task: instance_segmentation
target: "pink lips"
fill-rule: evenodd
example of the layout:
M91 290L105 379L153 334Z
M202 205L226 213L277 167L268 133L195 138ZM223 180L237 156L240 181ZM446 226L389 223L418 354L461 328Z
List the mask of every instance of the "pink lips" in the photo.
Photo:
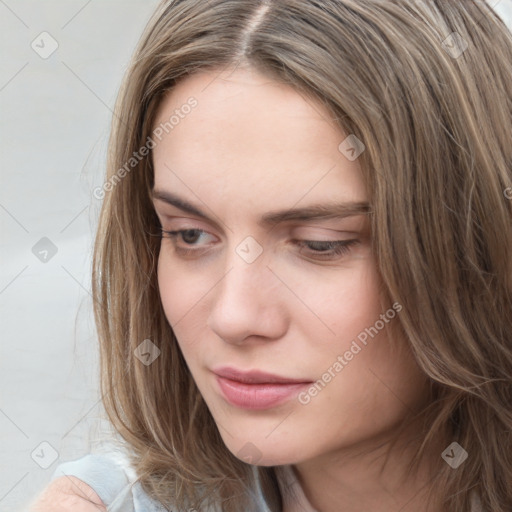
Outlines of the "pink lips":
M214 370L220 390L227 401L233 405L242 408L256 410L267 409L281 404L293 397L303 388L312 383L302 379L292 379L259 371L242 372L233 368L225 367Z

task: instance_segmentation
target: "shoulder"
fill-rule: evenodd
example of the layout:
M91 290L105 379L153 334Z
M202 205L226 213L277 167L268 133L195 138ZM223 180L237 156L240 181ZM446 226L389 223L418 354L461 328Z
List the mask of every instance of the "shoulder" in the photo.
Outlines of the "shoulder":
M137 479L137 475L130 463L126 446L119 441L113 440L102 445L97 451L76 459L61 463L56 469L51 478L53 480L66 475L76 477L93 489L108 508L108 512L161 512L166 510L160 503L154 500L145 493Z
M96 492L89 486L79 479L73 476L67 476L54 479L30 505L29 512L61 512L65 511L84 512L107 512L107 510Z
M72 460L63 462L57 466L51 478L51 482L56 481L65 482L64 477L74 477L86 484L95 492L104 504L109 507L109 511L138 512L134 507L131 481L134 475L130 472L130 468L124 466L125 458L114 448L111 452L92 453Z
M117 444L108 444L95 453L91 453L75 459L63 462L57 466L50 481L65 480L61 477L75 477L95 492L110 512L161 512L168 510L145 493L137 479L137 475L131 466L125 449ZM258 492L258 512L269 512L269 511L262 497Z

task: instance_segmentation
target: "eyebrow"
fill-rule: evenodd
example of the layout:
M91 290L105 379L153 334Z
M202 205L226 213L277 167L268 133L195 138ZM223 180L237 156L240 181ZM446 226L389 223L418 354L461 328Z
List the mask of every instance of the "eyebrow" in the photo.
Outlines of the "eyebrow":
M325 219L342 218L371 213L370 205L366 202L346 202L334 203L316 204L304 207L275 211L271 211L263 215L258 221L258 225L262 227L267 227L288 221L311 221ZM156 189L152 189L152 195L153 199L157 199L174 206L186 212L207 220L211 219L200 209L196 206L181 198L167 191Z

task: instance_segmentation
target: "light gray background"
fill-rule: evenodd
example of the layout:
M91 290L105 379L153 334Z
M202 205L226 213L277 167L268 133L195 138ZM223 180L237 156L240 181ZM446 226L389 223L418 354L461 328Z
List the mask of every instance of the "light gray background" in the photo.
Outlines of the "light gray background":
M0 315L2 337L0 349L0 512L23 510L44 487L58 463L86 455L106 425L99 400L96 339L93 322L90 292L91 250L100 204L91 191L103 182L105 155L111 112L124 70L143 28L159 0L69 0L51 1L0 0L1 65L0 70L0 257ZM512 29L512 0L491 0L493 4ZM39 53L51 49L49 36L38 37L45 30L58 44L56 52L44 59L30 46L35 39ZM45 236L57 249L56 254L44 254L45 247L36 245Z
M97 356L90 295L91 246L101 202L92 197L92 190L103 182L105 153L111 113L120 83L131 54L147 20L157 4L157 0L74 0L46 1L1 0L0 5L1 60L0 73L0 230L0 322L2 335L0 353L0 512L22 512L45 485L59 462L79 457L90 451L89 438L95 435L102 409L99 402ZM41 58L31 47L31 42L45 30L58 42L58 49L47 59ZM32 247L43 237L48 237L59 251L44 264L33 254ZM59 456L46 470L35 462L51 462L54 452L41 442L48 442Z

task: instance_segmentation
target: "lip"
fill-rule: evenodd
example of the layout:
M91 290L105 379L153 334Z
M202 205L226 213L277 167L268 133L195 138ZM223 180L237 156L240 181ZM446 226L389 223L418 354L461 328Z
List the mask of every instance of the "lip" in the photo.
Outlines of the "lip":
M289 378L257 370L247 371L243 371L228 367L224 367L212 371L216 376L216 381L220 391L224 398L231 404L238 407L246 409L257 410L267 409L280 405L293 397L303 388L308 386L313 382L302 379L297 379Z

